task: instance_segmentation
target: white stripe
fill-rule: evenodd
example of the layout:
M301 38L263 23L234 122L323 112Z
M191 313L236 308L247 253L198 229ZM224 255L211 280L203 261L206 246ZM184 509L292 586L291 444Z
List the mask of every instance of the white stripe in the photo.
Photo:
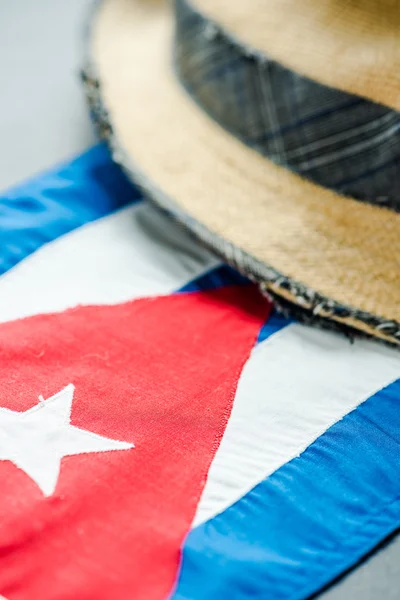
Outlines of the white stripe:
M373 342L361 341L352 344L342 336L310 328L297 324L292 324L255 347L242 373L239 383L231 416L221 443L212 464L193 524L196 526L218 514L243 496L257 484L284 464L297 456L328 428L377 391L400 377L400 353Z
M219 264L213 255L195 242L182 228L145 200L85 226L43 247L0 278L0 322L40 313L59 311L80 304L111 304L126 301L137 297L170 293Z
M348 145L342 149L322 154L313 159L308 159L296 165L297 170L305 171L331 163L338 160L341 160L345 157L350 157L374 147L392 137L394 133L398 132L400 128L400 123L397 122L387 130L379 133L373 137L358 143Z
M366 123L364 123L353 128L344 130L329 136L309 143L290 151L286 154L287 159L291 160L297 157L301 157L308 152L321 150L326 147L345 140L348 143L350 143L351 138L359 135L363 133L371 131L391 121L397 121L398 117L396 113L390 112L382 116Z

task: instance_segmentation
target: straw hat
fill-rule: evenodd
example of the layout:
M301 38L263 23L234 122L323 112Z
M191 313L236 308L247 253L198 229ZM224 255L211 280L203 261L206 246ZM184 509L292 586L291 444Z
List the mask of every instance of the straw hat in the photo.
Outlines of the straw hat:
M393 343L400 343L400 16L397 0L245 0L177 0L172 4L156 0L103 0L96 9L91 22L88 62L83 76L94 120L111 147L113 156L145 192L233 265L253 279L284 308L310 320L315 319L346 326Z

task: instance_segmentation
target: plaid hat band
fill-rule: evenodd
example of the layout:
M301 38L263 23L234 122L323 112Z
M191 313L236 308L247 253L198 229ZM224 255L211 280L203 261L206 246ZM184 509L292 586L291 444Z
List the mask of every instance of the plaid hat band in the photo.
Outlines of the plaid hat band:
M194 5L186 0L175 0L176 31L175 38L175 66L180 81L196 102L225 129L261 154L322 186L363 201L380 205L400 211L400 174L398 167L400 160L400 112L359 96L318 83L285 67L265 54L240 43L219 25L199 12Z
M400 241L400 210L393 210L400 185L396 170L398 137L400 50L397 43L400 17L394 9L384 11L380 0L345 4L328 0L245 0L192 0L174 0L175 11L163 0L103 0L93 16L84 81L93 117L101 136L106 139L114 158L145 193L231 265L256 282L282 308L309 322L361 331L394 344L400 343L399 271Z

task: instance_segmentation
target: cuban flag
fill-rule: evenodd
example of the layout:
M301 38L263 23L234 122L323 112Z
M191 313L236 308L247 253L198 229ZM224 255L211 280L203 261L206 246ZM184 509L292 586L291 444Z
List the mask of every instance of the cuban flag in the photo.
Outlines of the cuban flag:
M5 600L114 600L305 599L350 568L399 525L400 357L399 352L374 342L358 340L353 343L341 335L307 327L281 317L249 282L228 268L128 184L121 172L113 165L104 146L100 144L77 158L4 193L0 203L1 248L0 307L0 593Z

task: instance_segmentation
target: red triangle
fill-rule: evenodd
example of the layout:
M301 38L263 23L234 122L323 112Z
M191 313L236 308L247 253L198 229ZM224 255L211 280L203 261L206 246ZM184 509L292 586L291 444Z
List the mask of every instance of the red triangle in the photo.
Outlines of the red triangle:
M0 592L10 600L68 598L106 600L128 598L148 600L166 598L173 585L179 562L179 549L192 521L208 469L226 425L240 372L270 308L252 287L240 287L135 301L116 306L82 307L59 314L32 317L0 326L0 406L23 412L35 404L40 394L47 398L72 382L75 386L71 424L105 436L136 444L133 450L86 454L63 458L55 494L47 498L26 474L8 461L0 461L1 496L0 501Z

